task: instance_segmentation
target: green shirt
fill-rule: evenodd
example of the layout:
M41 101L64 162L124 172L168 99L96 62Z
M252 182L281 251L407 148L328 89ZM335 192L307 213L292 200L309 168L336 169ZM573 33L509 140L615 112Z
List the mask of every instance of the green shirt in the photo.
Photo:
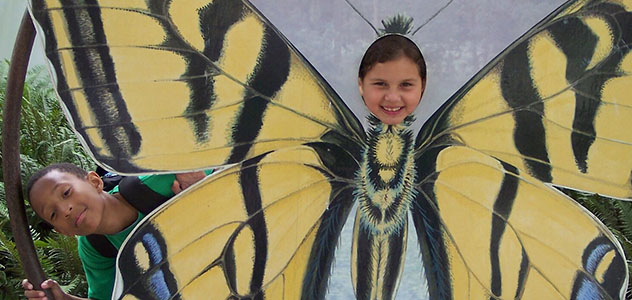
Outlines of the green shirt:
M78 248L79 256L82 262L88 284L88 297L92 299L111 299L115 279L116 263L116 258L103 257L90 243L85 236L78 236ZM140 176L139 178L142 183L154 191L166 197L171 197L175 194L170 190L176 175L170 174L164 174L160 175L152 175ZM141 220L145 216L139 213L136 221L131 225L120 232L112 235L105 235L115 248L119 249L129 234ZM118 186L108 192L112 194L118 192ZM206 171L207 176L213 171Z
M115 281L116 258L112 258L104 257L93 247L85 236L77 236L78 242L78 248L79 256L81 260L88 284L88 298L101 300L110 299ZM105 235L115 248L119 249L128 235L144 216L140 212L136 221L131 225L119 233L112 235Z

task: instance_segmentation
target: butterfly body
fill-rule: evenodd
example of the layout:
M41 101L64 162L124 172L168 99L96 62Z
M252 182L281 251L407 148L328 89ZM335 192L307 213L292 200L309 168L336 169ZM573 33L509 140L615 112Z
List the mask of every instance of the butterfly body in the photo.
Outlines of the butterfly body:
M357 183L354 193L355 201L359 203L355 220L352 250L352 277L359 299L388 299L394 296L404 264L404 258L406 247L408 210L414 199L415 193L414 187L416 178L412 134L408 127L410 120L405 121L403 125L387 125L380 122L373 115L370 118L372 126L368 131L367 146L364 150L355 182Z
M373 125L368 134L368 145L362 156L364 160L360 164L356 181L358 185L355 195L358 202L361 226L376 234L388 234L402 230L405 226L407 212L415 196L414 186L416 179L416 170L415 170L412 132L404 125L392 126L373 121Z

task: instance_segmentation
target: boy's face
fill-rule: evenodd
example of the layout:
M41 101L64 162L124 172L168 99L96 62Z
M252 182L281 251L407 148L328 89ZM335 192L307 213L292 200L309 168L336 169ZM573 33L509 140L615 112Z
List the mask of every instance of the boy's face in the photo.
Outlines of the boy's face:
M57 231L65 235L86 235L94 233L101 221L104 204L101 197L103 184L99 176L94 172L90 172L86 178L80 178L75 175L57 170L52 170L34 183L29 194L32 207L38 215L55 227Z
M382 122L389 125L395 125L400 123L410 114L415 110L419 103L424 89L424 83L419 74L418 66L412 60L405 56L402 56L394 60L376 64L366 73L365 77L358 80L360 92L368 109Z

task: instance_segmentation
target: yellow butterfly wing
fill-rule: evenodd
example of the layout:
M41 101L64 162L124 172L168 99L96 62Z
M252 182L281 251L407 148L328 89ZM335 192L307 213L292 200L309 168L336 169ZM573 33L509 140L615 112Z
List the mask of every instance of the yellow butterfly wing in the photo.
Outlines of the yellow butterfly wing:
M627 288L627 271L622 249L610 231L583 208L560 192L509 164L466 147L454 146L443 149L439 155L433 179L423 183L417 207L412 210L421 240L434 241L426 245L423 258L429 261L425 266L429 278L431 298L452 299L512 298L529 299L620 299ZM438 263L440 271L430 272Z
M419 194L412 212L421 244L432 298L475 299L517 298L530 299L617 299L623 297L627 284L627 268L623 251L614 236L592 215L569 198L553 188L552 184L628 199L632 197L631 172L632 135L627 128L632 117L631 98L625 87L631 83L632 57L629 53L632 20L631 3L620 1L573 1L561 7L506 50L441 108L423 128L418 137Z
M342 150L318 145L285 149L261 155L229 168L186 191L151 215L129 239L119 258L118 265L122 275L117 288L121 298L180 298L187 299L244 297L255 299L278 299L323 298L335 246L339 236L340 230L352 205L352 189L339 178L352 175L355 169L352 164L326 168L320 158L324 154Z
M629 50L630 36L629 22L630 4L623 1L575 1L567 5L538 25L508 49L479 76L457 93L436 118L432 126L426 126L424 134L420 134L418 143L425 144L448 135L458 143L471 147L512 164L544 182L624 199L632 199L632 154L631 150L632 138L626 126L632 113L632 99L627 93L627 86L632 82Z
M91 2L63 5L56 1L32 1L32 13L43 29L46 39L46 54L51 62L57 81L57 90L83 142L98 161L122 173L157 172L197 169L237 162L276 149L320 140L333 130L361 144L364 134L359 123L340 99L295 49L246 1L100 1L98 5Z

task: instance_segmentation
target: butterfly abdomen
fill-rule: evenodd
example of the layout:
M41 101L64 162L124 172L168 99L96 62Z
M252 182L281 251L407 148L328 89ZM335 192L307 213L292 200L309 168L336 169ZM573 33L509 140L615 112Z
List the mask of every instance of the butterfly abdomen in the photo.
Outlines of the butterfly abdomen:
M359 202L359 211L362 215L362 223L367 229L376 233L388 233L398 230L404 223L407 210L414 195L412 189L416 174L414 166L412 137L410 131L403 127L388 126L381 124L373 128L369 133L369 143L364 152L363 161L357 175L359 185L356 189L356 197Z
M406 125L391 126L373 121L374 126L369 133L368 146L363 153L363 160L356 176L358 185L355 190L354 195L358 203L355 225L352 253L354 285L358 299L390 299L394 297L403 265L404 255L406 248L407 224L407 213L415 193L413 187L416 176L414 165L412 136Z

